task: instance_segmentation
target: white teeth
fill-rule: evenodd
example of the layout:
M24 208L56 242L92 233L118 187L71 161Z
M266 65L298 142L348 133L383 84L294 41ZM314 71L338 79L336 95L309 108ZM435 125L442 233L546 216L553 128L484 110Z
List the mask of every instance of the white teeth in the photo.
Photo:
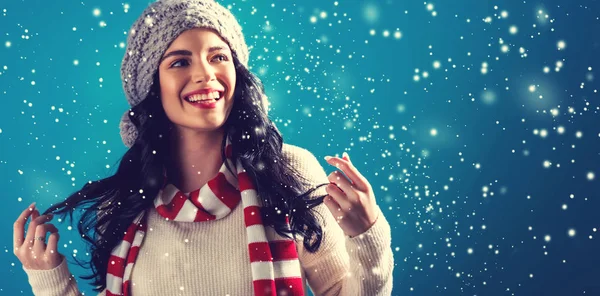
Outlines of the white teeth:
M191 96L186 99L189 101L194 102L204 100L208 100L217 99L220 97L220 93L217 91L206 94L196 94Z

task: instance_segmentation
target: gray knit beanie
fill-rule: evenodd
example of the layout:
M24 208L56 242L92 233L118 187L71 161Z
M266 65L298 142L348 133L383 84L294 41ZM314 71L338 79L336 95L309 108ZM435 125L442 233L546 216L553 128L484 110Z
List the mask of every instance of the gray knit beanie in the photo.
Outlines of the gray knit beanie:
M134 107L146 98L153 83L153 76L158 68L160 59L170 44L184 31L193 28L207 28L215 30L229 45L232 51L235 52L240 62L247 68L249 52L242 33L240 25L230 11L213 0L159 0L149 5L131 27L127 41L127 46L121 67L121 77L125 93L130 106ZM129 120L128 111L122 117L119 127L122 140L127 147L131 147L135 142L138 134L135 125Z

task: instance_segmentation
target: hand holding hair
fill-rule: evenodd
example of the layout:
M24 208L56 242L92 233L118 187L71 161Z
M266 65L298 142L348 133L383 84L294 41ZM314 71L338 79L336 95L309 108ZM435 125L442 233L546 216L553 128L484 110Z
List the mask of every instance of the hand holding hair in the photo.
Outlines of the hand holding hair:
M376 221L378 217L378 212L373 190L366 178L358 171L351 161L348 154L344 151L343 158L325 156L327 162L341 170L336 170L327 176L331 184L326 187L327 195L323 201L338 222L346 235L354 237L367 231Z
M47 223L53 218L53 214L40 215L39 211L35 207L35 203L32 203L28 208L23 211L14 223L14 253L26 269L39 270L48 270L57 267L62 261L64 256L57 251L58 240L59 238L58 230L53 224ZM31 218L26 235L24 231L24 226L31 215ZM51 233L46 244L46 236L49 231Z

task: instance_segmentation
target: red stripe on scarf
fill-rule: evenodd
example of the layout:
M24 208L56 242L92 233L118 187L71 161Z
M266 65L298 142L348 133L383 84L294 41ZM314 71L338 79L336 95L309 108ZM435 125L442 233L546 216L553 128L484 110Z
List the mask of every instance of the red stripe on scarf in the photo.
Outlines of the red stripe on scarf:
M250 261L251 262L268 262L273 261L271 250L268 243L266 242L257 242L253 243L250 243L248 246Z
M126 231L123 239L131 244L132 243L135 236L136 230L138 229L138 225L134 224L131 224Z
M270 280L264 279L266 280L255 280L253 281L254 293L255 296L266 295L276 295L272 292L277 290L276 289L276 288L274 280Z
M140 221L136 227L136 232L137 230L146 232L147 228L146 220L144 219L145 220Z
M239 188L240 192L243 191L247 189L255 189L253 183L250 179L249 175L245 172L242 172L238 173L238 180Z
M199 197L200 189L198 189L190 193L190 195L189 199L198 209L198 210L194 219L194 222L200 222L207 221L216 220L216 216L209 213L206 210L199 201Z
M111 255L108 262L107 272L112 275L115 276L122 277L123 272L125 268L125 260L126 259Z
M255 242L249 244L249 252L250 262L278 261L287 260L297 259L296 247L294 241L290 240L278 240L280 241L264 242Z
M261 225L262 223L262 218L260 212L260 208L256 206L249 206L245 208L244 209L244 218L245 226L248 227L254 225Z
M123 295L127 295L126 296L130 295L131 287L131 281L127 280L129 281L127 281L123 283L123 287L124 291L128 291L123 294Z
M135 246L131 248L128 254L126 263L128 264L130 263L134 263L137 256L139 254L140 248L139 246Z
M169 204L156 207L157 212L162 216L169 219L170 220L174 220L177 215L183 206L187 198L184 194L179 191L178 191L175 196Z
M277 291L277 295L300 296L304 296L302 279L298 277L299 278L276 278L275 283Z
M270 247L274 261L297 259L297 253L295 243L295 241L291 240L279 240L275 241L269 242Z
M255 295L278 295L299 296L303 296L303 284L301 278L278 278L274 280L257 280L253 281L254 291ZM277 290L276 294L272 291Z
M203 207L199 207L199 208L194 219L194 222L199 222L216 220L216 216L211 214L207 212L206 211Z
M216 177L211 180L207 183L209 187L216 197L220 199L228 208L232 210L239 204L241 197L240 192L233 187L228 181L223 173L219 172Z

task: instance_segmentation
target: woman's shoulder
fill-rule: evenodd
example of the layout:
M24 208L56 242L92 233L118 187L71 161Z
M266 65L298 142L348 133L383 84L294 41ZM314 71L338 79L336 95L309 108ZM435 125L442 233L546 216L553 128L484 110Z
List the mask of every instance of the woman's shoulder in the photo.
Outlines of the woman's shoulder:
M292 144L287 143L283 143L282 151L285 153L296 153L309 152L310 154L310 151L305 148Z
M312 152L305 148L298 146L292 144L284 143L282 149L282 153L284 157L288 159L291 163L298 164L305 164L314 165L316 162L318 165L318 161Z
M304 177L309 179L313 183L320 183L327 182L327 176L325 171L323 167L312 152L305 148L298 146L284 143L282 149L283 157L287 159L291 165L295 167Z

